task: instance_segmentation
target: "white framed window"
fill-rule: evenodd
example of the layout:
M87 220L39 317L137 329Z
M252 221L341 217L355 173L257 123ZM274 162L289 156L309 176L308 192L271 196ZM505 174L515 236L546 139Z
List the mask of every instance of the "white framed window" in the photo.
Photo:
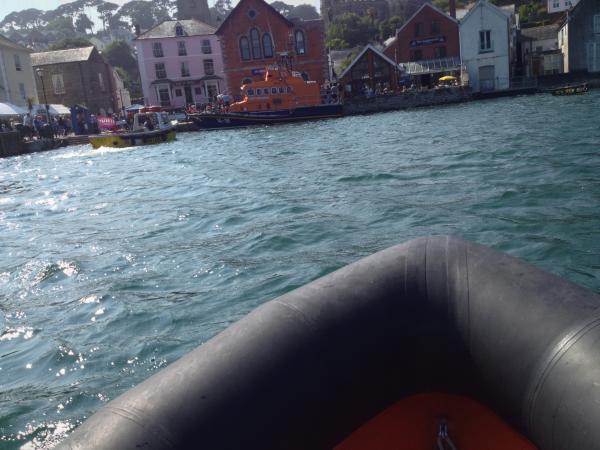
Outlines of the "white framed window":
M53 74L52 77L52 82L53 86L54 94L59 95L64 94L66 93L63 76L62 74Z
M480 36L480 40L479 49L480 53L483 52L488 52L493 51L493 48L491 38L491 30L481 30L479 34Z
M153 43L153 53L154 57L163 57L164 55L163 50L162 43L158 42L154 42L156 43Z
M204 59L203 62L205 75L214 75L214 63L212 59Z
M205 38L202 42L202 53L205 54L211 54L212 52L211 44L210 40L206 39Z
M20 59L20 55L18 54L14 54L15 67L16 71L22 71L21 61Z
M181 56L186 56L187 54L186 44L185 41L178 41L178 55Z
M189 77L190 75L189 63L186 61L181 61L181 76L184 77Z
M165 65L164 63L155 63L155 74L157 79L163 79L167 78L166 70Z

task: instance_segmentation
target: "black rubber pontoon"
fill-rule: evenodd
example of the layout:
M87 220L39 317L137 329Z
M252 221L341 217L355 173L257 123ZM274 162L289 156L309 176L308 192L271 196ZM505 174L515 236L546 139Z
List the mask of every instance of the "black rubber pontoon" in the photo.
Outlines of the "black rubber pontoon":
M331 448L368 419L401 398L417 392L443 391L468 395L491 407L543 450L600 450L600 297L594 293L489 248L452 238L437 237L417 239L372 255L265 304L206 343L105 406L71 434L64 448L89 448L318 449Z

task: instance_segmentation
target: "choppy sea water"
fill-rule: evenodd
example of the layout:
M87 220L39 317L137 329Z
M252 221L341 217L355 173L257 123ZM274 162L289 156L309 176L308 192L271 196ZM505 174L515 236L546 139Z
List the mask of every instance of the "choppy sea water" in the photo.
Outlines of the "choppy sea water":
M369 254L419 235L453 234L505 251L600 293L600 91L560 98L541 95L281 126L182 134L171 144L116 150L94 150L87 146L0 160L0 448L50 448L99 407L203 342L262 303Z

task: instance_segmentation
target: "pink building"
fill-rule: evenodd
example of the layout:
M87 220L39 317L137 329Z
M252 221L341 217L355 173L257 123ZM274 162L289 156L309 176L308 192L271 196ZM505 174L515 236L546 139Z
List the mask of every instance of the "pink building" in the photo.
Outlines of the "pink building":
M220 43L213 27L197 20L172 20L163 22L137 37L135 41L145 103L180 109L186 105L207 103L218 94L226 91L226 84L223 72L223 61Z

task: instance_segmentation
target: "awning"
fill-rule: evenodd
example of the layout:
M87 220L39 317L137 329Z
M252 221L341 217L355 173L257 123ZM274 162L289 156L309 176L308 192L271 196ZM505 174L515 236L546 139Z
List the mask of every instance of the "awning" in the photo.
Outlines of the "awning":
M71 110L67 106L60 104L48 104L49 108L48 112L53 115L66 115L71 114ZM36 104L31 106L35 114L46 114L46 104Z
M412 62L399 63L400 70L406 74L413 75L420 75L446 72L459 71L461 68L461 60L457 57L451 57L439 59L427 60Z
M28 113L28 109L9 103L0 103L0 116L11 116L20 115Z

